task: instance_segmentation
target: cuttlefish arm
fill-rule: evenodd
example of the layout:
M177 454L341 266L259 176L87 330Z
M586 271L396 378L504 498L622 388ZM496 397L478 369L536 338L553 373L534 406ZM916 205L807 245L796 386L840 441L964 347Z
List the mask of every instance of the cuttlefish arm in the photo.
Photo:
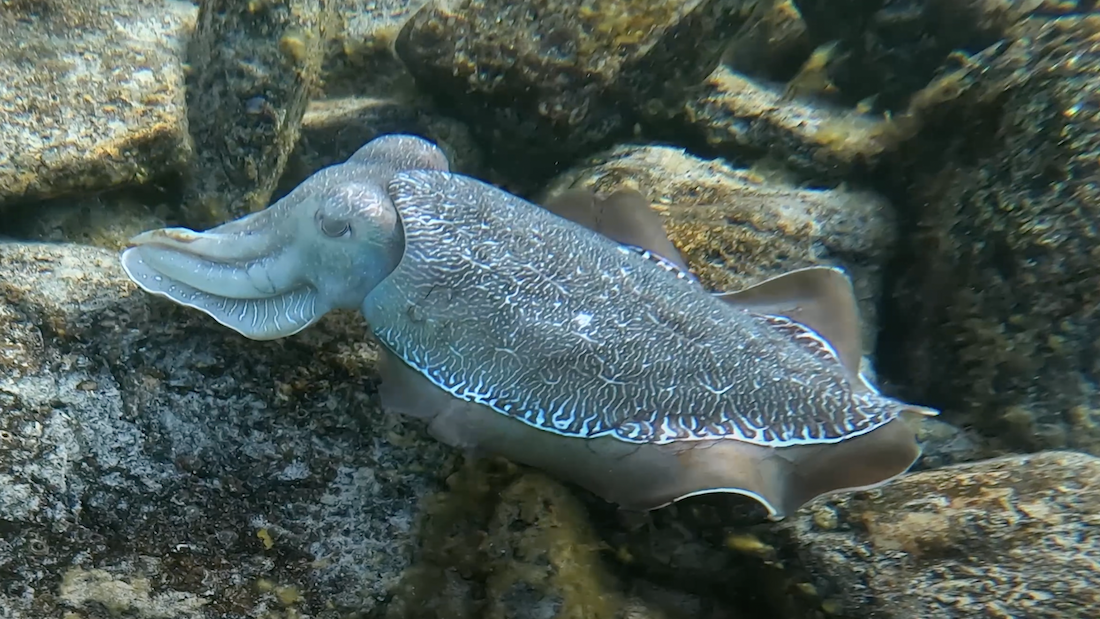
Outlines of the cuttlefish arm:
M180 228L154 230L135 236L120 258L127 275L142 289L206 313L220 323L249 338L260 340L281 338L299 332L335 308L358 308L365 296L396 267L404 252L404 240L399 218L385 185L399 171L411 169L449 169L444 153L430 143L412 136L390 135L369 142L345 162L319 171L270 207L203 232Z

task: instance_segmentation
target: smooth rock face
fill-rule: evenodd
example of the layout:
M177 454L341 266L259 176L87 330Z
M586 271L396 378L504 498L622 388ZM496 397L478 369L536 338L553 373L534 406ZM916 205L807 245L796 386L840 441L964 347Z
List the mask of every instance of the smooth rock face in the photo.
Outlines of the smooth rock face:
M531 173L532 161L550 165L554 159L578 154L628 129L625 116L635 109L669 97L678 97L712 71L720 55L723 37L741 23L752 4L743 0L616 0L586 3L551 0L464 0L432 2L415 14L400 33L395 49L422 87L471 122L486 142L517 157L511 167ZM499 158L506 165L512 155Z
M116 253L80 246L0 243L0 544L0 607L7 617L61 617L66 611L101 617L104 609L152 617L266 617L273 613L368 612L387 596L412 558L419 499L436 488L450 453L411 422L382 414L372 401L375 352L357 315L333 315L299 337L262 344L236 336L199 313L136 291L120 270Z
M875 194L840 190L809 190L768 179L747 170L733 168L720 160L705 160L687 154L681 149L657 146L619 146L554 179L544 193L552 195L569 187L589 187L606 194L621 186L633 186L642 191L665 217L666 231L700 281L713 290L735 290L796 268L819 264L844 267L852 278L865 327L864 348L873 346L882 271L892 250L894 214L891 206Z
M893 282L891 317L880 368L891 375L905 377L911 396L952 411L953 421L971 424L1016 450L1072 448L1100 454L1100 193L1100 118L1094 93L1100 92L1100 17L1031 18L1019 24L999 54L983 58L974 70L974 85L960 97L939 106L943 124L929 127L928 134L905 151L904 166L909 171L900 208L911 213L911 229L898 260L905 268Z
M0 12L0 211L13 202L54 197L70 192L89 191L146 181L158 176L183 170L190 152L186 140L186 115L183 99L182 49L195 15L193 4L178 0L54 0L47 2L6 2Z
M1100 459L1080 453L1048 452L1029 456L1014 456L909 475L879 490L816 502L782 526L805 568L814 576L818 591L831 599L842 616L860 619L1023 617L1030 619L1062 619L1100 616Z

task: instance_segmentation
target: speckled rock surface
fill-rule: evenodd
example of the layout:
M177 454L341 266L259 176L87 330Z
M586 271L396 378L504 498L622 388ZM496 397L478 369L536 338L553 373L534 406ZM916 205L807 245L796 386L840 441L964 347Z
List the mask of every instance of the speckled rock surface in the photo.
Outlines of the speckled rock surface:
M910 475L879 490L814 503L782 527L804 567L813 575L817 590L831 600L833 612L854 619L1025 617L1029 619L1063 619L1098 616L1100 607L1100 460L1082 453L1048 452L1029 456L1015 456Z
M415 14L398 36L396 50L423 88L470 122L486 145L501 150L500 164L519 177L554 167L566 159L631 130L628 117L636 108L683 96L683 90L703 79L715 66L721 54L723 39L745 19L753 4L744 0L595 0L588 2L478 0L440 1L428 5Z
M911 97L933 80L936 74L957 61L960 56L973 55L1007 37L1013 23L1044 5L1044 0L956 0L948 3L935 0L909 0L902 2L869 3L858 0L797 0L796 4L814 47L835 43L835 51L821 69L831 87L824 94L834 101L851 106L872 96L871 109L900 111L909 107Z
M183 88L182 49L196 12L192 4L179 0L97 0L85 1L51 0L42 2L5 2L0 13L0 212L11 203L143 182L162 175L182 172L188 159Z
M0 567L0 607L12 618L105 617L126 611L135 617L334 617L377 610L412 559L419 499L437 489L448 468L449 454L414 423L380 413L373 400L375 354L358 316L334 315L297 337L261 344L234 335L202 315L136 291L121 272L114 252L79 246L0 243Z
M941 105L941 121L908 147L897 167L899 210L904 211L907 234L893 293L880 370L905 379L913 397L950 409L953 421L971 424L1015 450L1074 448L1100 454L1100 233L1100 119L1095 95L1100 89L1100 16L1032 19L1020 23L999 55L983 59L974 87L959 98Z
M191 68L187 81L188 126L194 143L194 168L190 171L184 208L186 221L193 226L208 227L266 207L298 138L301 122L318 79L325 48L325 31L332 17L320 0L264 0L257 2L240 2L233 0L201 0L195 31L188 48L187 60Z
M704 284L715 290L734 290L795 268L821 264L844 267L852 277L866 329L865 345L873 345L882 272L893 249L895 219L892 207L880 197L870 193L840 190L806 190L748 170L734 168L720 159L705 160L687 154L681 149L656 146L639 147L626 145L594 157L553 180L543 194L553 194L570 187L590 187L604 194L624 185L640 189L664 216L667 233Z

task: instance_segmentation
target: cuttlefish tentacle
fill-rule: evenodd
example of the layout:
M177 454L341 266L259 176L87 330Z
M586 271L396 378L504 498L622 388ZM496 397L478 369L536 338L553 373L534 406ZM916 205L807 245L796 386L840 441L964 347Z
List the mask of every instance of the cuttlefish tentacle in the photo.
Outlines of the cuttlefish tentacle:
M694 495L719 491L756 498L778 519L817 495L880 484L905 471L921 452L903 418L926 410L881 395L858 372L858 321L849 283L840 271L795 272L734 293L710 294L686 274L688 267L639 193L597 199L578 194L540 207L480 181L450 172L445 156L432 144L411 136L384 136L368 143L343 164L323 169L264 211L199 234L179 229L141 234L121 256L128 274L144 289L205 312L248 338L267 339L294 334L331 309L358 307L383 349L381 398L386 409L424 419L433 437L457 447L500 455L541 468L631 509L651 509Z

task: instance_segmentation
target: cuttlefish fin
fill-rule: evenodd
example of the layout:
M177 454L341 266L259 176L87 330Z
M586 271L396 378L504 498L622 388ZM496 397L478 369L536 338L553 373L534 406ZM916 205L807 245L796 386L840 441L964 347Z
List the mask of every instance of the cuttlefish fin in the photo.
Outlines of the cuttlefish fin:
M589 189L571 189L546 200L542 207L555 214L603 235L621 244L636 247L653 253L668 261L684 272L688 272L688 266L680 253L668 237L659 214L653 210L645 196L635 189L619 189L602 198Z
M462 451L469 458L476 458L485 455L478 442L475 434L471 433L465 413L468 404L441 389L387 348L381 344L379 371L381 380L378 390L381 405L386 412L409 416L426 422L429 434L438 441Z
M688 448L679 454L680 474L671 477L679 488L667 493L679 500L698 495L724 492L748 496L757 500L768 510L770 518L777 520L788 516L811 500L831 493L871 489L886 483L906 472L922 454L914 430L900 417L870 432L835 443L778 447L766 447L733 440L723 440Z
M832 267L809 267L776 276L742 290L715 294L722 300L752 312L782 316L808 327L827 341L836 352L842 364L854 376L858 375L863 352L858 307L851 281L843 270Z

